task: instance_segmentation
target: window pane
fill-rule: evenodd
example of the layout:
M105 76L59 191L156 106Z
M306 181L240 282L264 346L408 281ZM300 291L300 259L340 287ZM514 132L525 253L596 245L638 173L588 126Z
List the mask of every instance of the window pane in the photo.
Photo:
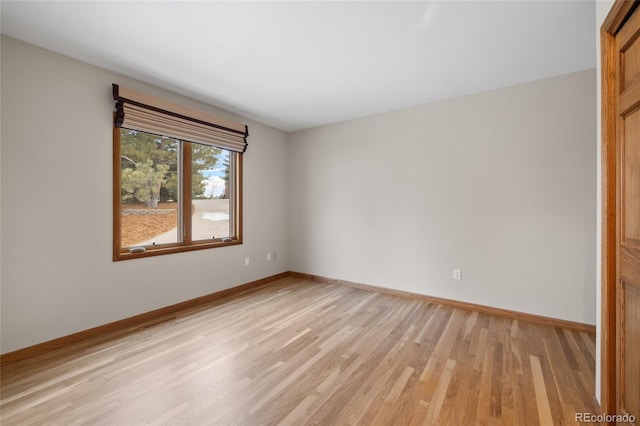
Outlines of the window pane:
M121 129L121 239L122 248L137 246L180 242L179 223L179 178L178 165L180 142L176 140L133 130Z
M230 214L232 188L230 183L232 174L231 169L231 160L230 151L214 147L196 144L192 144L192 240L196 241L217 238L231 237Z

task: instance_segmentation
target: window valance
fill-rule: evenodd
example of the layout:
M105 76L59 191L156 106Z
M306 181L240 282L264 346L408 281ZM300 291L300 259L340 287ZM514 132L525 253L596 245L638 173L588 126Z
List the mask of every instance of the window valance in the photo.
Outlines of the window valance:
M246 151L247 143L248 129L246 125L168 101L127 88L113 84L113 95L116 105L115 126L135 130L151 133L187 141L209 145L241 153Z

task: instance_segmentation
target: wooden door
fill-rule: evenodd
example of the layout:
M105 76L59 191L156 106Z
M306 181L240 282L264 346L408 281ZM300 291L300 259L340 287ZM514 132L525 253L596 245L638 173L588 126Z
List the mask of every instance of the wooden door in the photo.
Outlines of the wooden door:
M638 8L616 36L616 48L619 57L618 62L619 76L618 123L616 179L618 213L616 216L618 241L617 246L617 310L617 332L616 341L618 358L617 367L617 408L621 414L630 413L640 420L640 12Z
M604 413L611 414L629 414L635 417L637 423L640 419L640 10L633 6L626 13L613 37L612 68L614 98L611 106L615 110L614 123L605 123L605 127L613 124L613 138L611 150L610 177L615 177L615 185L610 184L608 190L615 191L615 197L609 198L605 193L603 199L616 203L609 208L615 227L615 244L612 238L608 247L612 260L610 281L603 284L611 287L609 295L616 298L609 305L615 308L615 314L608 317L616 322L610 326L611 338L610 345L615 345L615 367L608 372L615 372L615 380L610 380L614 402Z

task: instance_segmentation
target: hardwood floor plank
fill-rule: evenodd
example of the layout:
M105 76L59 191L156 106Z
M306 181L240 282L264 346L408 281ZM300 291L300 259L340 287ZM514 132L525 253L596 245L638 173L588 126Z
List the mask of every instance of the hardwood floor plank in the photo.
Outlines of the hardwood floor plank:
M432 401L423 424L428 425L436 425L440 424L438 419L439 419L440 414L446 393L450 383L453 372L456 366L456 361L449 359L447 359L444 370L441 376Z
M553 424L553 416L552 416L547 393L540 363L539 358L530 354L530 358L535 390L536 403L541 424L545 425L549 425Z
M593 412L595 341L593 334L469 311L424 300L403 298L333 283L322 283L299 278L286 278L246 293L176 312L170 317L135 330L96 337L2 367L0 380L0 422L3 426L42 424L140 425L144 424L221 425L356 425L485 424L522 425L574 424L575 412Z
M493 367L494 358L492 349L484 352L484 358L480 383L478 390L479 392L479 396L475 413L475 419L489 419L490 415L491 391L492 375L494 374Z
M423 382L439 374L438 372L443 368L448 356L454 343L460 328L464 314L462 310L454 309L452 315L442 333L435 348L432 356L422 372L420 379Z
M406 385L409 379L414 373L414 368L406 366L400 378L396 382L386 397L385 402L391 403L395 403L400 395L400 394Z
M503 376L502 378L503 364L503 343L497 343L494 347L493 361L492 363L495 373L491 375L492 383L491 381L489 414L491 418L501 418L502 414Z

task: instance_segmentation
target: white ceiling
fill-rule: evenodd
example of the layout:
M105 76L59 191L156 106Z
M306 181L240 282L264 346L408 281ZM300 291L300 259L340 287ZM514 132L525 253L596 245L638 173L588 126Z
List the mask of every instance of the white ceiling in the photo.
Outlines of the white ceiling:
M106 2L84 1L60 2L2 1L0 7L2 33L104 68L178 92L288 131L302 129L516 84L595 67L595 1L551 1L307 2L188 2L180 1Z

